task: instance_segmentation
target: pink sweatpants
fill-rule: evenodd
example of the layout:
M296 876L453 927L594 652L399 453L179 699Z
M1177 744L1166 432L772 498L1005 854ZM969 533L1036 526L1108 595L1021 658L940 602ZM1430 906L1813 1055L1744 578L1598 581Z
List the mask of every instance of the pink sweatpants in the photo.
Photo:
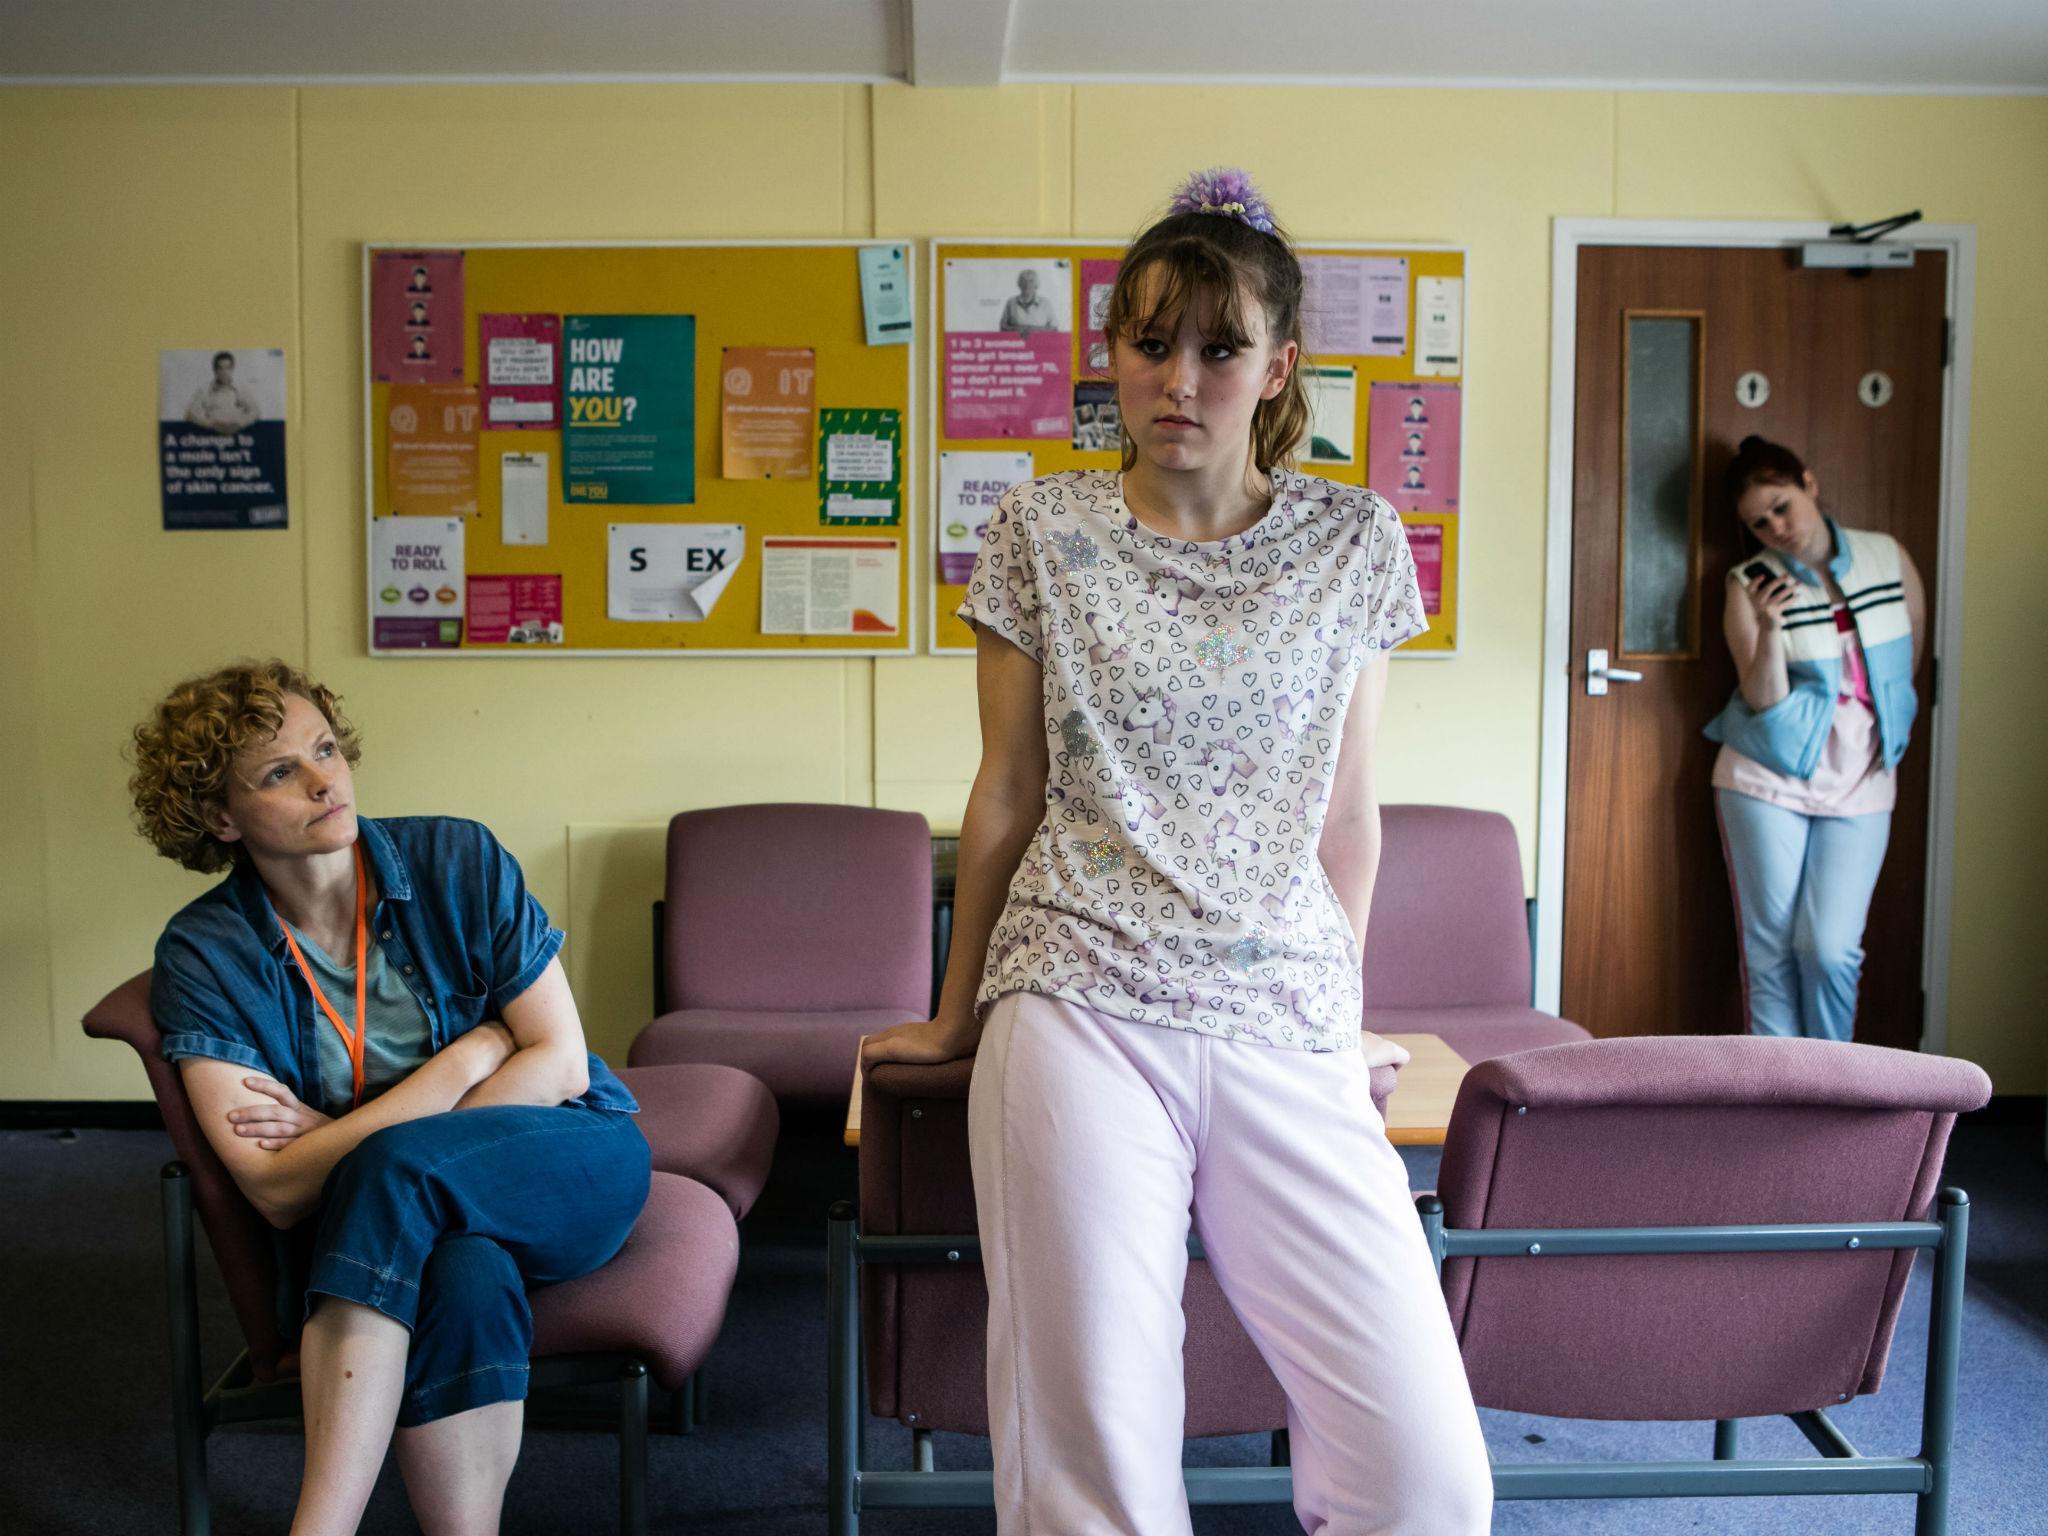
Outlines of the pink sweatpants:
M1181 1471L1184 1248L1191 1215L1223 1292L1287 1395L1296 1514L1309 1536L1471 1536L1490 1527L1491 1475L1475 1409L1399 1158L1372 1103L1362 1053L1311 1054L1110 1019L1064 1000L1012 992L992 1006L980 1045L970 1098L970 1146L990 1304L988 1378L999 1530L1006 1536L1170 1536L1191 1530Z

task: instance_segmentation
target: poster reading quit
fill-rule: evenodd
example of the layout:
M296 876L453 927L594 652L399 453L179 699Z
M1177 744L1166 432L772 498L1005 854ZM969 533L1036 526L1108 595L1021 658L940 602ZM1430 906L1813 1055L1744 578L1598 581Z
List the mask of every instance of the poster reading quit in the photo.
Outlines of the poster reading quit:
M563 492L565 502L639 505L695 503L693 378L697 321L690 315L571 315L564 317Z
M160 351L158 431L163 526L166 530L286 528L285 373L283 349L238 349Z

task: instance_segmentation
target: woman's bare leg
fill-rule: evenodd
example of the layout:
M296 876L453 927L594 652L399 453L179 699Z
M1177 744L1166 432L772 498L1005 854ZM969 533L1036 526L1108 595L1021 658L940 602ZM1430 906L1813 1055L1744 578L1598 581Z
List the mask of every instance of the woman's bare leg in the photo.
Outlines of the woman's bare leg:
M300 1502L291 1528L292 1536L350 1536L356 1531L392 1438L404 1380L409 1334L406 1326L372 1308L330 1296L320 1296L301 1336L301 1381L306 1447Z
M398 1430L393 1441L413 1509L425 1536L496 1536L506 1487L521 1446L524 1401L504 1401L465 1411L424 1425Z

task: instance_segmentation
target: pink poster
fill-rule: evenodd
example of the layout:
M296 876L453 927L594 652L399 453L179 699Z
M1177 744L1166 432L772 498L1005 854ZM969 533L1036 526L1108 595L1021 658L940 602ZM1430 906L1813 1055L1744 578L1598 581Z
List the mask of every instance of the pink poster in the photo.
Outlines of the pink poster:
M944 433L952 439L1070 438L1075 317L1074 264L1063 257L1023 256L1012 258L952 258L943 266L944 384Z
M374 376L378 382L462 382L464 378L464 260L461 251L376 252L372 268L370 329Z
M558 425L560 317L552 314L483 314L478 317L479 349L486 427L493 429L552 430Z
M1081 262L1081 314L1082 324L1080 377L1105 378L1108 372L1108 345L1104 330L1110 299L1120 266L1117 260L1086 259Z
M562 578L556 574L539 575L470 575L467 579L468 640L478 644L562 644Z
M1457 384L1376 383L1372 386L1369 421L1368 484L1400 512L1455 512L1459 510L1459 483L1461 394Z
M1071 401L1069 381L1070 336L1062 331L1031 334L946 334L945 436L954 439L1035 438L1069 438L1071 427Z
M1440 523L1404 524L1417 572L1418 584L1426 616L1436 617L1441 611L1444 526Z

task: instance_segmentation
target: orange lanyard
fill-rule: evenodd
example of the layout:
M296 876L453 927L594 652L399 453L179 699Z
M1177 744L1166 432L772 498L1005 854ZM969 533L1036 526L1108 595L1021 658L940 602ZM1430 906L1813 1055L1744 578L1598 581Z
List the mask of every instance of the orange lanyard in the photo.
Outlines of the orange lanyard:
M353 1031L341 1018L322 990L288 926L280 915L278 922L293 956L316 1002L345 1044L352 1068L353 1107L360 1107L364 1088L364 1050L366 1031L367 878L360 838L355 845L356 886L355 959L355 1027Z

